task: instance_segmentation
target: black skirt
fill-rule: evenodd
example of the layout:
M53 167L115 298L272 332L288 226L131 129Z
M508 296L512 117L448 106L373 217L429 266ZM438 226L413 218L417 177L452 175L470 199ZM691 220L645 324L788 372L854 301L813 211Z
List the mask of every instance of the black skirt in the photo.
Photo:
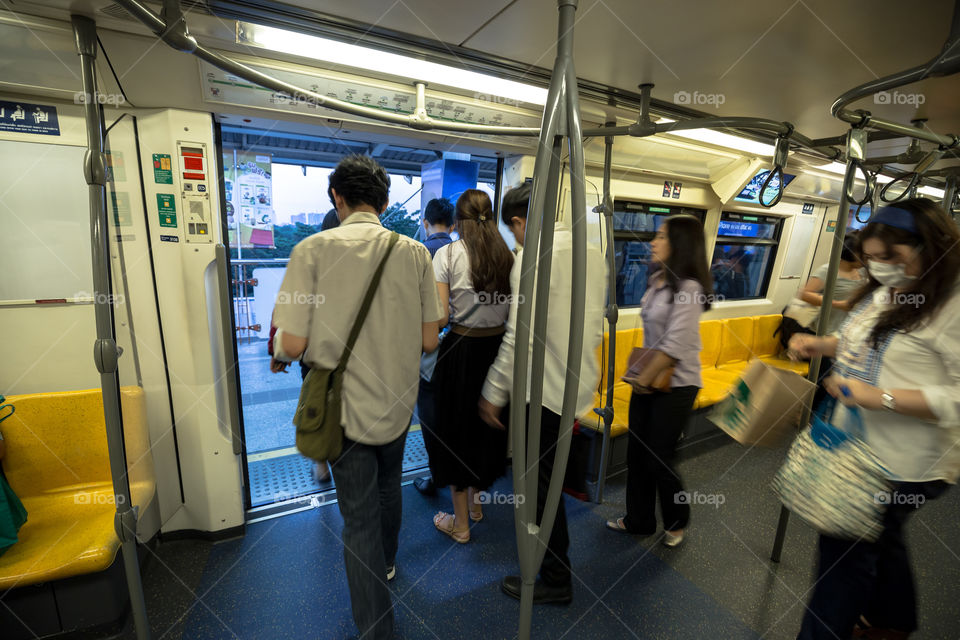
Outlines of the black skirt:
M502 339L502 334L488 337L468 337L452 333L442 341L433 378L435 393L435 415L434 436L427 448L431 473L437 486L453 485L462 490L472 487L478 490L486 490L506 472L507 432L487 426L479 417L478 403L487 372L497 355Z

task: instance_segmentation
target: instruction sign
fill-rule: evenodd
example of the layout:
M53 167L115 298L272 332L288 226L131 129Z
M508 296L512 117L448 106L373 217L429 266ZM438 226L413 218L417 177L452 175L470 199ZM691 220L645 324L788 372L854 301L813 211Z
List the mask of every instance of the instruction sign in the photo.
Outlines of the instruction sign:
M837 220L829 220L827 224L827 226L826 231L831 233L835 231L836 230Z
M167 154L152 154L154 175L155 184L173 184L172 175L171 155Z
M0 131L9 131L21 133L44 135L60 135L59 122L56 107L23 102L0 101Z
M813 214L814 212L814 204L812 203L803 203L802 206L802 213L805 214Z
M662 197L667 198L671 196L672 189L673 185L671 181L664 181L664 185L663 190Z
M130 195L126 192L118 192L111 190L109 194L113 214L114 224L119 227L126 226L132 226L133 222L131 212Z
M673 188L672 198L679 199L681 194L682 185L683 184L679 182L675 182Z
M177 227L177 217L174 198L173 194L156 194L159 214L159 223L161 227Z

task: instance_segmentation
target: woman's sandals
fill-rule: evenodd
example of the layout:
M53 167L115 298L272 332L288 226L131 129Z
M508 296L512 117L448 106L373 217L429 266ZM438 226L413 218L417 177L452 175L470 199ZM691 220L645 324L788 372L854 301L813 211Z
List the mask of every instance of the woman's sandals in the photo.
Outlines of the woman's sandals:
M458 531L455 528L455 519L454 515L443 512L439 512L434 516L433 521L435 528L448 536L456 542L462 544L470 542L470 534L469 529Z

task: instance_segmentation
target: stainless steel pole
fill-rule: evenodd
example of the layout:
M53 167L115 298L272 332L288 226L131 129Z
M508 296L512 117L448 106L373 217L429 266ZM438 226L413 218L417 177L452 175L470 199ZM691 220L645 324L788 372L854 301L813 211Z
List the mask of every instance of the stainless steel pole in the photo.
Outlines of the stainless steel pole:
M149 640L150 633L137 554L137 509L132 505L125 456L117 363L118 357L112 301L108 238L108 221L105 203L106 168L100 103L97 99L95 60L97 51L96 26L94 21L84 16L74 15L72 21L77 51L80 58L84 96L87 144L83 170L88 185L96 324L97 336L94 346L94 360L100 374L107 440L116 507L115 527L119 538L135 626L138 640Z
M848 134L847 151L847 164L834 233L830 258L822 297L821 310L818 321L816 335L820 338L827 333L832 307L834 289L837 278L849 213L849 205L848 194L854 183L857 173L857 164L863 160L867 142L866 131L862 129L851 129ZM772 562L780 562L789 518L789 510L781 505L777 529L771 557ZM811 362L807 379L816 384L819 379L822 357L816 356ZM800 428L805 428L811 409L808 405L804 410Z
M614 415L613 404L614 380L616 365L616 327L618 320L618 308L616 296L616 256L613 223L613 202L611 192L611 177L613 136L605 136L605 148L603 178L603 214L607 247L606 252L606 260L608 272L608 290L606 312L608 340L605 406L600 410L595 410L603 419L599 473L596 487L595 502L602 503L610 455L612 422ZM607 123L609 127L615 123Z

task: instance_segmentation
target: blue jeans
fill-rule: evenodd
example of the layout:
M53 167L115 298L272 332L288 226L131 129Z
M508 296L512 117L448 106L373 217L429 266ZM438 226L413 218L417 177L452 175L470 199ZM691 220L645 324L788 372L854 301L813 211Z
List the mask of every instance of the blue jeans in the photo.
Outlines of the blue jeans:
M817 581L803 620L798 640L831 640L850 638L855 624L862 614L873 627L891 629L911 633L917 629L916 598L913 578L904 538L903 528L909 516L927 500L940 496L950 486L941 480L915 483L895 483L892 494L903 499L889 505L884 516L884 529L876 542L843 540L821 535L819 542L819 561Z
M364 640L386 640L394 637L393 605L386 579L386 567L394 565L397 551L402 509L401 484L403 454L406 437L405 433L393 442L382 445L366 445L344 438L343 453L331 467L337 490L338 505L344 521L342 536L345 564L354 620Z

